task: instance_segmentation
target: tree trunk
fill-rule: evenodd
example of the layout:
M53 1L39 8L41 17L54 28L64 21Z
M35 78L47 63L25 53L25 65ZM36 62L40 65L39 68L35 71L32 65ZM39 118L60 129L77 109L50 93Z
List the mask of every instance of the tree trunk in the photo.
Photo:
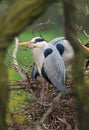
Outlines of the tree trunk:
M7 130L7 128L5 120L6 116L5 118L6 114L6 109L8 97L8 88L7 73L5 61L6 50L2 49L4 50L0 49L0 130Z
M6 11L4 16L1 16L0 23L1 27L0 25L0 37L2 37L2 39L0 39L0 43L2 43L4 39L4 41L9 41L8 42L8 43L12 42L13 38L23 31L26 27L26 26L31 25L34 21L35 20L46 11L47 8L53 3L57 1L58 0L53 1L55 0L28 0L26 1L22 0L18 0L7 12ZM5 43L4 44L0 44L0 46L5 47L9 46L5 44L7 43L3 42Z
M76 15L75 13L76 9L75 4L75 0L63 0L64 11L65 23L65 34L68 40L69 40L73 47L75 52L75 55L73 67L73 72L74 84L76 91L76 99L78 102L78 108L79 124L79 130L88 130L89 128L89 105L88 96L86 92L86 86L84 82L83 72L84 62L84 58L85 54L82 48L81 47L79 42L78 42L76 33L75 28L76 20L75 15Z

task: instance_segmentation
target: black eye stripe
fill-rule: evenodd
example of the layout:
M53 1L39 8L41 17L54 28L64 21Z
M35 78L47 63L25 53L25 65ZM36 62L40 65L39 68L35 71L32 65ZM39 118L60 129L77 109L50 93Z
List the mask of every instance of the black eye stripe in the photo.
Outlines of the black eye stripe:
M38 42L46 41L44 39L38 38L40 39L35 39L35 43Z

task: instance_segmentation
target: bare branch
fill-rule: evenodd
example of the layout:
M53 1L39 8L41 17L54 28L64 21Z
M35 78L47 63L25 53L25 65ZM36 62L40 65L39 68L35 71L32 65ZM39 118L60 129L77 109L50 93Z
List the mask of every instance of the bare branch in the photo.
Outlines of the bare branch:
M18 64L18 62L16 56L18 49L19 40L16 36L15 41L15 47L13 51L13 56L14 66L22 78L25 80L27 79L26 75L24 74L22 69L21 68Z
M88 3L87 2L89 1L85 0L85 5L86 13L89 14Z
M42 126L46 129L44 130L49 130L45 124L43 122Z
M77 33L82 32L83 32L84 36L87 36L85 37L89 38L89 34L85 31L87 30L84 30L83 26L80 26L76 24L75 28L76 26L76 31ZM78 38L77 38L81 45L81 43L82 43L80 39ZM86 42L85 45L87 44Z
M58 118L59 122L60 121L68 127L66 128L70 128L68 129L70 130L73 128L71 126L66 120L59 117Z
M85 36L89 38L89 36L85 30L82 32L86 35Z
M47 19L49 20L45 22L41 22L35 25L32 32L33 36L35 36L35 32L38 31L40 36L43 37L41 34L41 30L43 29L45 25L52 24L54 24L54 22L49 19Z

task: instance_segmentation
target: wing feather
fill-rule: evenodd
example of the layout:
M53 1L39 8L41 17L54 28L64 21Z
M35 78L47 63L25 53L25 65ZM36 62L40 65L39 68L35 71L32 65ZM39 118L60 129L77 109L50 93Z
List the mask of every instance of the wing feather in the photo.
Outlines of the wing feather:
M47 59L46 57L44 61L44 66L45 72L52 83L57 89L57 90L61 91L60 90L66 89L62 86L64 86L66 78L65 74L66 76L66 73L64 63L64 62L61 56L57 50L53 45L49 44L47 48L49 48L53 49L53 51L48 57L47 55Z

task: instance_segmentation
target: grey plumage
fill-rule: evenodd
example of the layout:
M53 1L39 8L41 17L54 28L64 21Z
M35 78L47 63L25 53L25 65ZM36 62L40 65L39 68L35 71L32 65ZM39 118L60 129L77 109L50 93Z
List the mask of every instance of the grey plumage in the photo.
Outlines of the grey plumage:
M45 72L53 85L55 88L57 93L60 91L62 91L65 95L66 91L65 83L66 79L66 72L63 59L62 58L55 47L53 45L49 44L45 49L50 48L54 51L49 55L48 54L47 58L44 59L44 63L43 63L45 70Z
M71 64L72 64L74 56L74 52L73 48L69 42L65 37L60 37L56 38L49 42L55 46L59 45L57 44L62 44L64 47L64 51L62 55L62 57L64 61L66 68L67 70L68 68Z
M53 83L52 84L55 88L57 94L60 91L62 91L65 96L66 90L65 84L66 78L66 71L65 67L64 62L60 54L56 48L55 46L50 43L48 45L48 43L43 41L43 43L41 42L37 43L39 44L39 47L33 47L33 52L35 63L39 72L39 74L43 76L48 82L49 80L49 83ZM48 51L50 50L50 52L46 52ZM36 39L32 40L33 41ZM37 44L36 42L35 45ZM46 54L47 53L49 54Z
M49 42L50 44L54 45L55 47L57 47L57 45L61 45L61 46L59 46L59 48L56 48L59 49L58 51L59 51L59 53L61 54L62 58L63 58L65 65L66 69L68 70L68 67L71 65L74 57L74 51L68 40L65 37L58 37L58 38L56 38ZM34 71L34 76L31 77L35 78L35 76L36 76L36 78L38 77L36 76L37 74L36 73L37 73L37 70L36 71ZM32 40L35 40L35 39L43 39L39 37L36 37L35 39ZM35 69L37 68L34 65ZM33 70L32 73L33 73ZM44 41L44 39L43 40ZM62 47L61 46L62 46Z
M63 95L63 97L65 97L66 91L65 83L66 79L66 71L63 59L62 57L55 46L50 43L48 44L44 39L37 37L38 38L33 38L31 41L27 42L19 43L20 46L32 46L33 48L33 50L32 50L35 63L37 67L39 74L43 76L47 81L53 85L55 89L57 94L61 91Z

